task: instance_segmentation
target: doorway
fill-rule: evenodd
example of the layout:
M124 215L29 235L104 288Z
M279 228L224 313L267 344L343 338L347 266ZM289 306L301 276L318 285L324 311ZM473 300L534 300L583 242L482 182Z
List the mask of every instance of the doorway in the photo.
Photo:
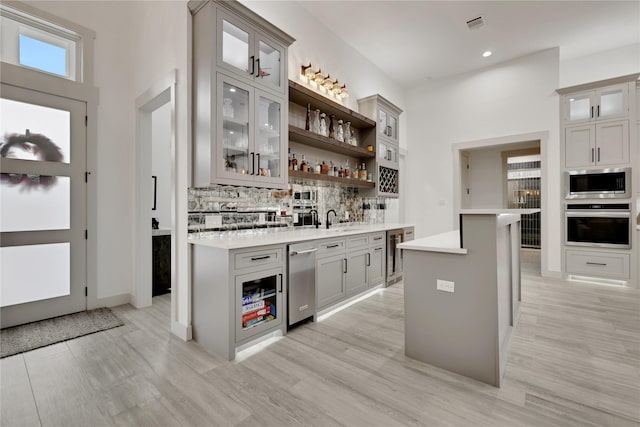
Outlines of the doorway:
M175 201L176 197L175 178L175 96L176 73L174 70L166 79L148 90L136 100L137 116L137 193L136 201L137 219L136 257L137 281L132 296L132 304L138 308L151 305L153 296L168 293L173 293L175 280Z
M0 151L0 277L0 299L1 313L0 324L3 328L86 310L87 305L86 224L87 197L86 186L86 103L2 83L0 103L0 133L2 140Z

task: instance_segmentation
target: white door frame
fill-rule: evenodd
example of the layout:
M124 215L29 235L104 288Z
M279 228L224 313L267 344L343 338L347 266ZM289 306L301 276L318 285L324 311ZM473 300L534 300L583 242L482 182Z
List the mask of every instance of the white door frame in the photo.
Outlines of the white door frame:
M151 179L152 171L152 113L169 102L171 106L170 142L171 152L171 192L170 223L172 244L171 245L171 312L175 313L176 271L176 253L175 249L176 235L176 113L176 84L177 70L172 70L165 79L157 83L137 98L135 102L137 115L136 122L136 163L135 208L136 212L135 243L135 277L136 281L132 289L131 304L138 308L149 306L152 302L152 232L150 211L152 204Z
M548 261L547 257L548 251L547 231L549 220L548 198L550 194L548 190L548 162L549 149L548 145L549 135L548 131L537 132L499 137L458 143L452 145L453 155L454 208L454 212L458 212L461 205L461 152L466 150L521 143L527 141L540 141L541 169L541 190L542 194L541 203L541 270L543 276L552 276L548 269ZM459 216L455 214L454 219L455 228L459 228Z

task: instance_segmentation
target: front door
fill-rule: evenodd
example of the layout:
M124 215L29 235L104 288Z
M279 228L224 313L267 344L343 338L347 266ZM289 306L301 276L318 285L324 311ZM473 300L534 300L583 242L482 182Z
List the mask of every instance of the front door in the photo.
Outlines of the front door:
M80 311L86 310L86 184L85 180L86 162L86 103L3 84L0 93L0 322L2 328Z

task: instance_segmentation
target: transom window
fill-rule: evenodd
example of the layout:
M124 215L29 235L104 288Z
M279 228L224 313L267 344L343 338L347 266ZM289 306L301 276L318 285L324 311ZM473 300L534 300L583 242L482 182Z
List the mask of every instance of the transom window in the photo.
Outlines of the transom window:
M75 81L81 81L80 65L81 47L81 36L75 32L0 4L0 23L1 33L0 56L2 61Z

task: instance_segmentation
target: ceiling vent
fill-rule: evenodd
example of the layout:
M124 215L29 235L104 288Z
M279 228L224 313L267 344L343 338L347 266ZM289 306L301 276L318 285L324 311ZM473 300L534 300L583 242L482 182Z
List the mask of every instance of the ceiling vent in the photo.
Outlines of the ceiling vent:
M467 27L471 30L477 29L485 25L486 23L484 17L480 16L476 17L476 18L466 21Z

